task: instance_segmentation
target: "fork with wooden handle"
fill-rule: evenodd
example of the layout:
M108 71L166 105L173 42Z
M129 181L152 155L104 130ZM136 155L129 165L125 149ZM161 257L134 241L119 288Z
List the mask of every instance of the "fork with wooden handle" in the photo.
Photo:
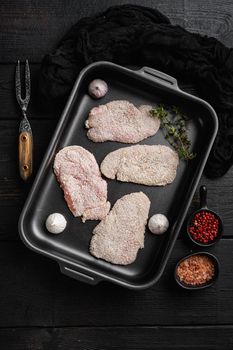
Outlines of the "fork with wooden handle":
M26 113L30 98L30 72L28 60L26 60L25 69L25 98L23 99L21 95L21 91L20 68L20 61L18 61L16 68L15 82L16 90L16 98L19 105L22 111L23 117L20 123L19 132L19 170L21 178L26 181L32 174L33 164L33 141L32 130L29 122L27 118Z

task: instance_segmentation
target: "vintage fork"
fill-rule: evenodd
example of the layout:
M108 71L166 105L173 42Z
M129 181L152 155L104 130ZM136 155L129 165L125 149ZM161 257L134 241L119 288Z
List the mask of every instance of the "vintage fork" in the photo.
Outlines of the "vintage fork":
M16 93L16 98L19 105L22 111L23 117L20 123L19 132L19 169L20 175L23 180L27 180L31 176L32 172L33 162L33 141L32 130L29 122L27 118L26 113L30 98L30 70L28 60L26 60L25 67L25 98L23 99L21 95L21 91L20 68L20 61L18 60L16 67L15 81Z

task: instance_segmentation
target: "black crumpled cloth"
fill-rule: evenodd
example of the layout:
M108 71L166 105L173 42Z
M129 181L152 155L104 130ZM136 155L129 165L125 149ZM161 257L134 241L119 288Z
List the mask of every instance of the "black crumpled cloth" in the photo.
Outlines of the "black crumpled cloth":
M133 5L112 6L104 12L95 16L84 18L74 25L63 38L54 53L44 56L39 76L39 85L40 100L55 103L65 101L80 70L85 66L95 61L104 60L111 61L123 65L150 66L175 76L183 77L194 84L200 96L208 101L216 110L219 120L220 128L206 166L205 172L208 177L215 178L224 175L233 163L233 50L226 47L214 38L191 33L178 26L171 25L170 20L158 11L150 8Z

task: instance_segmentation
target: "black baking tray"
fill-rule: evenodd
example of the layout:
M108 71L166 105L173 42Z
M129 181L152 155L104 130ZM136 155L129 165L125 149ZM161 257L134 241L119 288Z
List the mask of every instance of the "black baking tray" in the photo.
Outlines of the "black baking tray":
M97 62L86 67L80 74L77 79L53 136L21 215L19 221L19 230L21 238L26 245L33 250L55 260L59 263L61 272L76 279L92 284L96 284L101 281L110 281L131 289L142 289L151 286L161 277L180 230L200 178L218 129L218 120L213 108L206 102L180 90L175 79L163 73L147 67L136 71L108 62ZM153 106L159 103L178 106L188 117L188 130L193 152L197 153L196 158L190 161L180 161L176 177L173 183L164 187L152 187L112 180L108 180L108 199L112 205L122 196L132 192L143 191L151 200L150 216L156 213L163 213L169 218L170 224L169 230L164 235L158 236L153 235L147 231L145 235L145 247L139 251L135 262L127 266L114 265L94 257L89 253L89 245L93 230L98 221L87 221L84 225L79 218L75 218L69 210L63 198L63 193L56 180L52 167L55 154L62 148L69 145L80 145L93 153L99 165L109 152L128 145L115 142L94 143L87 138L84 123L91 108L97 105L120 99L128 100L138 106L142 104L149 104ZM49 234L45 227L45 221L48 215L54 212L62 213L66 217L68 224L64 232L58 235ZM109 86L109 91L105 97L100 100L94 100L87 94L88 84L95 78L105 79ZM168 144L160 129L154 136L140 142L140 144Z

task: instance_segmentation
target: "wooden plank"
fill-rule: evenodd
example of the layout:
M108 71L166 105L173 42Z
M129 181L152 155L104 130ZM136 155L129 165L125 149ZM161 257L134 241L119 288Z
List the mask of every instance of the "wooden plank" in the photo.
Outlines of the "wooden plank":
M1 24L0 22L1 43L0 62L15 62L18 58L23 60L27 58L32 62L40 62L43 56L53 50L59 41L72 25L77 22L80 18L98 13L106 9L111 5L118 5L128 3L148 6L153 8L157 8L170 18L173 24L179 24L192 31L214 36L228 45L232 45L233 39L233 34L231 29L232 23L233 6L231 1L227 0L220 1L216 0L208 0L204 2L200 0L194 2L179 0L175 1L165 0L157 0L156 2L152 0L113 0L110 2L107 0L102 1L90 0L70 0L62 3L55 0L43 1L32 0L28 2L27 0L17 1L2 0L0 4L0 8Z
M1 115L1 119L8 120L20 120L21 116L21 112L19 107L16 101L15 94L15 64L5 64L7 65L0 64L0 95ZM40 120L46 120L51 119L58 120L65 105L55 105L49 109L48 106L42 106L43 101L38 101L37 84L37 77L39 73L40 64L30 64L31 78L31 97L28 110L28 114L29 120L39 119ZM196 91L194 86L187 82L179 81L179 85L181 89L192 94L197 95L197 91Z
M227 46L232 47L233 43L232 27L233 21L232 22L233 4L231 0L225 0L220 2L217 0L214 1L208 0L204 2L202 1L184 1L184 26L188 31L205 35L211 36L216 38L222 42Z
M207 327L124 327L104 327L94 328L84 327L80 328L76 327L64 328L22 328L0 329L0 345L2 349L13 350L32 350L54 349L85 350L90 349L94 350L107 349L122 350L122 344L124 344L124 350L140 349L149 350L155 349L164 350L173 350L177 349L190 350L199 348L204 349L218 350L216 349L232 350L233 344L233 326L223 326L213 327L209 326Z
M18 239L18 235L17 222L25 200L30 189L50 139L56 125L56 121L54 120L43 121L43 122L36 120L31 121L32 131L33 129L34 145L34 173L31 179L25 183L20 179L18 168L18 134L19 120L4 121L0 120L0 137L1 141L0 158L0 219L1 225L0 236L0 240L5 239L9 240L14 239Z
M18 125L19 111L14 94L14 64L0 66L0 92L1 114L0 131L1 138L0 163L0 220L1 224L0 237L0 287L1 291L0 306L1 313L0 326L0 349L39 349L52 348L86 349L121 348L124 343L124 349L194 349L198 347L206 349L232 349L232 326L224 325L232 323L232 261L231 257L233 240L224 238L216 248L208 249L220 257L221 273L217 284L209 289L193 293L179 289L173 281L173 270L176 260L191 250L181 239L177 244L165 273L160 282L150 289L140 292L133 292L105 283L92 287L78 282L61 275L57 264L28 250L21 242L12 242L18 239L17 228L18 216L31 184L23 187L18 178L15 149ZM10 1L2 0L0 4L0 39L1 45L0 62L14 62L18 58L23 59L28 58L33 62L39 62L45 53L50 52L61 37L78 18L100 11L109 6L110 1L82 0L78 1L70 0L63 3L52 0L46 3L35 0ZM134 3L156 6L165 11L174 23L178 23L192 31L215 36L231 47L233 38L232 27L232 1L225 0L220 4L217 0L205 2L198 0L194 3L188 0L142 1L138 0L118 1L113 0L111 4ZM36 168L37 170L56 122L47 120L58 117L56 112L40 111L36 103L36 83L37 65L31 65L33 88L33 95L29 111L36 140ZM222 214L225 224L225 236L232 237L232 170L223 179L212 181L202 178L201 183L206 183L209 189L209 206ZM198 204L198 197L196 193L192 206L193 210ZM199 325L213 325L218 323L224 326L215 327ZM116 327L125 324L126 328ZM144 326L152 325L152 327L140 328ZM160 325L172 325L167 328ZM107 325L117 328L102 327ZM173 327L174 323L181 327ZM81 327L68 328L77 325ZM33 328L20 328L29 326ZM16 327L11 329L4 327Z
M138 0L128 0L122 1L116 0L108 1L78 0L80 1L71 0L67 2L59 3L55 0L46 2L31 0L29 4L26 0L19 2L15 0L10 2L3 0L0 7L1 21L0 27L1 37L1 41L3 46L0 55L0 62L11 62L18 58L24 59L28 58L30 61L37 62L41 61L42 57L53 50L59 41L70 28L74 24L80 19L84 17L96 14L110 7L108 6L129 3L142 5L142 1ZM183 1L180 0L176 2L176 8L167 2L160 0L155 4L152 0L146 1L144 5L154 7L159 6L167 15L171 15L172 19L179 22L183 16Z
M21 117L21 111L19 106L16 100L15 93L15 71L16 63L12 64L0 65L0 95L1 115L1 119L10 119L14 120L16 119L19 121ZM38 94L37 89L37 77L39 70L40 64L30 64L31 80L31 96L27 114L30 121L34 119L44 120L51 119L58 119L62 111L63 106L54 105L52 111L42 107L41 102L37 98ZM22 64L22 82L24 78L24 61ZM23 89L22 94L23 96Z
M53 132L56 125L56 120L31 120L34 138L34 153L35 157L34 176L27 184L23 183L19 176L18 170L17 147L18 128L19 120L5 120L0 122L0 136L1 140L0 161L0 219L1 225L0 236L0 240L5 240L18 239L17 220L34 178ZM231 237L233 236L232 228L233 224L232 209L232 202L233 184L232 180L233 172L233 167L223 178L212 180L202 177L200 184L205 184L208 189L208 203L210 208L220 214L224 222L224 236ZM189 213L197 209L199 205L199 195L197 191L194 197ZM181 232L182 238L185 234L185 228Z
M4 207L0 212L0 218L2 225L0 239L18 239L17 226L17 220L31 185L31 181L29 184L23 184L18 175L17 142L19 121L20 119L20 111L15 100L14 89L14 75L15 65L0 65L0 102L3 120L0 121L1 148L0 153L0 196L1 200L0 207ZM58 118L61 112L55 111L46 112L39 109L35 99L36 95L32 93L32 100L29 109L29 116L33 131L35 148L35 174L51 137ZM222 179L212 181L202 178L202 182L208 186L209 192L209 204L212 209L220 213L224 219L225 227L225 235L230 236L233 234L231 229L233 222L231 210L231 199L233 190L232 177L232 170ZM33 81L32 92L36 90L36 76L39 65L32 65L32 83ZM198 207L198 196L196 193L190 212ZM181 84L183 89L195 93L195 90L188 84ZM6 208L11 208L11 210L6 210ZM13 221L12 216L15 218Z
M221 268L219 278L215 285L206 289L192 292L182 289L174 282L173 275L174 267L178 259L190 252L188 246L181 240L177 242L164 274L160 281L151 288L139 292L125 289L105 282L93 287L69 278L61 274L57 264L44 257L30 251L20 242L0 242L0 273L1 289L0 308L1 312L0 327L25 327L29 326L42 327L91 326L113 326L122 325L126 326L193 325L223 325L232 323L233 297L232 260L233 240L227 239L207 251L214 253L219 259Z

